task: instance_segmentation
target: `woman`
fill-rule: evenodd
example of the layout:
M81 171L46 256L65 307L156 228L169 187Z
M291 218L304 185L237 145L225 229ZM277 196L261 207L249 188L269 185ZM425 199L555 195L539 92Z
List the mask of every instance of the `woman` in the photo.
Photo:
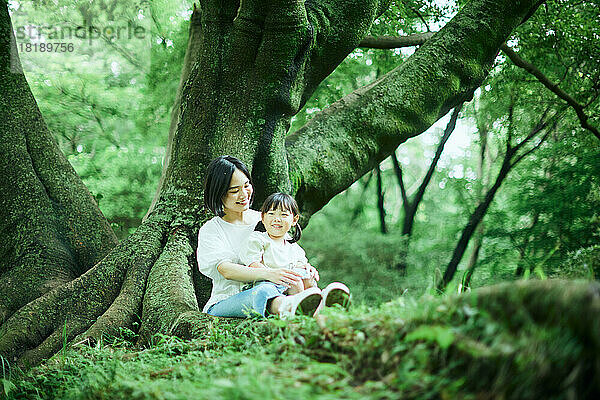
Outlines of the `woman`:
M294 315L297 310L312 316L322 300L319 288L312 288L291 296L286 296L282 293L291 286L302 284L300 275L288 269L251 268L240 264L238 253L241 246L261 219L260 212L249 209L253 199L252 181L249 171L241 161L231 156L221 156L211 162L208 167L204 193L205 205L217 215L199 229L197 257L200 272L210 278L213 286L211 296L202 311L211 315L225 317L246 317L254 315L265 316L267 312L284 316ZM247 282L265 281L247 290L242 290L242 286ZM309 266L310 271L318 275L315 269Z

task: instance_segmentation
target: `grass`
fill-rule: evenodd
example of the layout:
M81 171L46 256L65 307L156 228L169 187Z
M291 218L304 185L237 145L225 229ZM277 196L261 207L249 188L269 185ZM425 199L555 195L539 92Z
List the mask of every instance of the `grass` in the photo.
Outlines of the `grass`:
M505 320L470 301L426 297L418 299L403 297L374 308L359 305L348 312L329 308L318 318L299 317L290 322L277 319L235 321L216 319L208 328L205 338L189 341L167 336L155 335L152 347L139 348L134 345L136 334L130 331L92 347L84 346L70 349L20 378L4 376L3 382L10 381L8 399L188 399L192 398L255 399L403 399L500 398L533 399L589 398L598 392L594 371L597 360L586 341L569 329L534 321L525 313Z
M327 393L348 392L349 396L354 396L349 382L352 378L346 371L334 364L317 362L298 350L297 337L279 319L267 322L243 321L232 328L231 324L216 320L211 328L207 338L203 340L183 341L174 337L156 336L154 346L144 349L135 348L130 342L116 338L92 348L84 347L69 350L65 358L55 359L32 371L22 380L18 381L8 397L18 399L107 399L120 398L143 399L187 399L192 398L267 399L296 398L327 397ZM314 320L300 320L297 324L314 324Z
M407 255L409 269L407 275L399 272L397 265L403 260L403 236L392 234L384 236L372 232L325 228L326 222L315 217L301 242L310 260L321 271L321 287L335 280L346 282L353 292L353 308L348 312L328 308L318 319L298 317L292 321L268 320L214 320L203 338L189 341L162 335L154 336L151 347L136 347L137 333L125 329L116 337L108 338L94 346L64 347L57 356L24 375L14 370L6 360L1 359L0 398L15 399L261 399L540 399L596 398L600 393L600 370L596 346L578 329L534 318L527 310L528 298L514 295L511 289L499 297L495 306L479 306L475 291L465 298L429 296L433 291L437 251L418 249ZM557 309L550 294L543 302L548 310ZM489 283L483 271L478 271L482 284ZM579 315L574 303L573 315ZM504 309L518 311L502 313Z

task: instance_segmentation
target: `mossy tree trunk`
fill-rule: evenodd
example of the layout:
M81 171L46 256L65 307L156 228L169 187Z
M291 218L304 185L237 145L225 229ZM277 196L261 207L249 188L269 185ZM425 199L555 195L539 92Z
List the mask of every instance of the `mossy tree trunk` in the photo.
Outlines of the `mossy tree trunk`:
M145 340L156 332L198 335L205 317L199 310L210 294L210 284L195 273L195 236L200 225L210 217L202 204L202 184L207 163L218 155L233 154L249 165L256 183L257 202L276 189L295 194L306 220L329 200L390 155L399 144L425 130L449 110L466 100L485 77L499 48L513 29L531 15L540 2L532 0L472 0L460 13L401 66L329 107L293 135L287 136L290 120L301 108L322 80L358 45L377 16L387 8L387 0L258 0L230 1L202 0L191 21L190 39L169 137L167 160L156 197L143 223L133 235L118 244L95 202L52 140L18 63L6 1L0 2L0 95L2 166L0 205L3 239L0 249L0 355L23 366L34 365L59 351L64 340L76 342L129 327L141 320L140 333Z

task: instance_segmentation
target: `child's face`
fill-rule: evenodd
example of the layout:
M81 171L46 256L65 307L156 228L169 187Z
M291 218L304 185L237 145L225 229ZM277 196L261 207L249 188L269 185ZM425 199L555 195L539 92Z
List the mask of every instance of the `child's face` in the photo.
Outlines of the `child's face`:
M286 233L298 222L299 216L293 214L291 211L279 209L272 209L262 215L262 221L270 238L277 239L283 238Z

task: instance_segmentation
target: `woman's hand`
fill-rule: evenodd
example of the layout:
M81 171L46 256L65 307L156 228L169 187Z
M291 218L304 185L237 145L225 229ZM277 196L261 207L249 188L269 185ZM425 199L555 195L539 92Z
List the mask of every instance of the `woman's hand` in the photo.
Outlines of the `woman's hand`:
M289 288L294 285L301 285L302 281L300 275L288 269L278 269L266 268L264 271L266 280L276 284L283 285Z

